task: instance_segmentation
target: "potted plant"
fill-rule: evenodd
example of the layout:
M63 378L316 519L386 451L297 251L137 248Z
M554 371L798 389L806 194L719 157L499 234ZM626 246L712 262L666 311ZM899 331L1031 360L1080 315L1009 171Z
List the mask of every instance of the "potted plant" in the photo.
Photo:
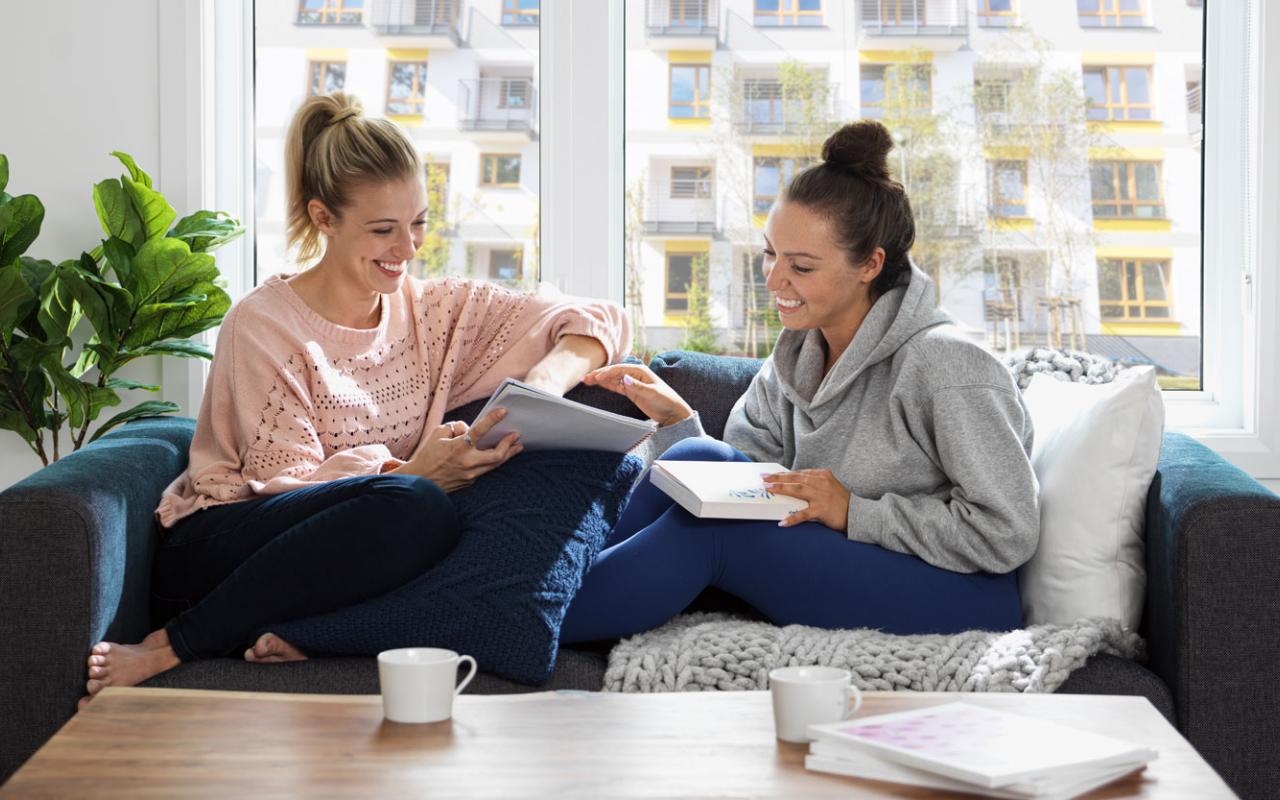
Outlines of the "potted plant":
M181 218L128 154L113 152L128 171L118 179L107 179L93 186L94 204L106 238L93 250L59 263L23 255L38 236L45 208L35 195L8 195L9 162L0 154L0 428L15 431L46 464L59 458L59 433L65 428L75 450L128 420L176 412L178 405L155 400L142 402L109 418L89 434L102 410L121 404L119 390L138 389L156 393L161 387L114 377L127 363L153 355L211 359L209 347L190 338L219 324L232 303L210 252L244 233L240 223L224 213L202 210ZM84 319L92 330L77 330Z

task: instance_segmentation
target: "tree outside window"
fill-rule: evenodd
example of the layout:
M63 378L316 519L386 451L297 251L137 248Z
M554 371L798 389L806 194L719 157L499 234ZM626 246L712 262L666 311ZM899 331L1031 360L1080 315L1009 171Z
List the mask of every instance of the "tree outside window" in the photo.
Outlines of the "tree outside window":
M670 92L668 116L673 119L710 119L710 64L673 64L670 68Z
M309 62L308 95L312 96L340 91L344 88L346 71L346 64L341 62L313 62Z
M521 156L517 154L486 154L482 156L481 185L491 187L514 187L519 185Z
M922 115L930 114L932 108L931 67L927 64L906 63L908 64L881 65L865 64L860 66L860 93L861 117L866 118L883 119L886 114L886 104L896 105L896 111Z
M388 92L386 113L390 115L419 115L424 113L427 70L427 62L391 62L389 70Z
M1019 218L1027 216L1026 192L1027 170L1027 162L1019 160L1002 160L989 163L988 169L990 184L990 194L991 212L993 216L1004 218Z
M1083 81L1088 105L1087 116L1089 120L1152 120L1153 114L1150 66L1088 66L1083 68Z

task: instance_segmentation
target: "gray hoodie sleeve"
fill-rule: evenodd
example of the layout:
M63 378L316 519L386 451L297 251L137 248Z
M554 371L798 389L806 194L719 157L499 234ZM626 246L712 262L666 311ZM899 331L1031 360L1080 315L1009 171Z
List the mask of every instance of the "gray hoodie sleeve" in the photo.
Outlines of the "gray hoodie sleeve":
M785 407L784 400L773 376L773 363L771 359L765 363L733 407L726 422L723 439L756 462L776 462L790 467L784 443L788 434L782 421L778 416L778 409Z
M887 493L878 498L859 497L855 490L850 501L847 534L851 540L873 543L894 551L914 554L932 565L959 572L1009 573L1030 559L1037 547L1039 534L1038 485L1029 460L1032 432L1028 413L1013 391L983 384L942 388L934 394L919 428L931 438L934 455L952 484L949 490L930 495L908 497Z

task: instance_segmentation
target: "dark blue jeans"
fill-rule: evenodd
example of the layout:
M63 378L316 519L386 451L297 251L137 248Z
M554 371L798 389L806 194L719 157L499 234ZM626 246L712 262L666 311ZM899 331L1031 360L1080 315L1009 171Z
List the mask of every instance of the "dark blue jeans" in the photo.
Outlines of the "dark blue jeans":
M593 562L561 628L561 643L616 639L657 627L684 609L707 587L717 587L751 604L774 624L801 624L825 628L877 628L894 634L953 633L971 629L1010 630L1023 626L1016 574L963 574L935 567L917 557L848 539L845 535L813 521L785 529L770 521L696 519L648 481L647 475L636 489L604 549ZM668 460L747 461L747 457L723 442L702 438L679 441L661 457Z
M162 537L156 554L152 585L157 607L176 615L164 626L176 655L183 661L228 655L248 645L256 635L271 625L338 609L386 593L417 577L446 556L457 542L461 527L450 500L438 486L427 479L397 474L354 477L293 491L205 509L179 522Z

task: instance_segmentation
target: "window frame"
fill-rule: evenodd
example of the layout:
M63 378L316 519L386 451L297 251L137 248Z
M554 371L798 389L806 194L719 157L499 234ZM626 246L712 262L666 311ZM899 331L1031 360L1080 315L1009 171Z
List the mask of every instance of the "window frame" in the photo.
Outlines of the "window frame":
M363 25L366 9L365 0L320 0L323 4L317 12L305 8L307 0L298 0L298 12L295 18L295 24L305 26L341 25L354 26ZM344 21L340 19L341 15L349 13L358 13L360 18L354 21ZM304 21L302 18L305 13L320 13L320 19L316 21ZM347 3L357 2L361 4L358 10L346 8ZM335 19L325 19L331 16L336 17Z
M504 110L513 109L529 111L530 107L529 99L532 94L532 78L521 76L493 76L500 80L497 107ZM511 93L512 86L521 85L525 88L522 96ZM516 105L511 104L511 99L517 96L523 97L523 103Z
M1263 47L1264 41L1280 41L1280 14L1264 14L1258 0L1207 4L1204 90L1214 101L1205 105L1203 283L1204 391L1165 393L1166 426L1192 435L1257 477L1280 479L1280 364L1273 358L1274 342L1280 339L1280 227L1255 223L1280 204L1280 143L1271 132L1280 130L1280 94L1263 91L1263 77L1280 63L1280 50ZM623 181L622 136L624 26L621 0L575 4L549 0L542 5L540 171L565 177L540 186L540 278L563 291L621 302L624 297ZM192 175L190 207L217 207L239 217L249 230L245 236L215 254L234 300L254 286L252 194L254 183L252 108L253 18L251 0L221 2L215 19L211 0L160 4L161 140L167 143L161 159L167 194L174 198L184 170ZM204 381L191 376L185 387L170 361L199 373L204 361L165 359L163 395L195 415ZM574 38L570 32L585 25L604 35ZM599 169L573 169L585 159Z
M420 116L425 114L428 67L428 61L418 59L394 60L388 59L386 94L384 107L388 116ZM420 90L411 94L407 100L393 98L391 94L395 69L404 66L414 67L413 74L413 85ZM407 103L416 106L416 110L392 112L390 108L393 102L400 103ZM422 82L420 87L416 87L419 74L417 67L421 67Z
M1149 27L1149 21L1150 7L1149 0L1138 0L1140 7L1138 11L1125 11L1120 6L1121 0L1094 0L1098 5L1097 11L1083 11L1079 9L1079 0L1077 0L1077 18L1081 28L1128 28ZM1135 25L1122 25L1121 20L1135 18L1140 21ZM1094 18L1098 20L1097 24L1089 25L1084 22L1088 18ZM1107 19L1114 20L1108 23Z
M520 247L509 247L489 246L488 251L488 279L495 281L507 281L519 284L524 280L523 267L524 248ZM501 278L495 275L494 258L496 254L512 254L516 272L516 276L512 278Z
M690 284L692 280L692 270L695 258L707 255L701 252L693 251L674 250L663 252L664 271L663 318L682 318L688 315L688 301L689 295L688 284L683 292L672 292L671 287L671 261L673 257L686 257L690 259L689 264ZM669 304L672 299L683 300L686 306L682 309L670 309Z
M757 215L767 214L779 195L762 195L757 193L759 170L763 162L776 162L778 169L778 185L779 191L801 170L813 164L817 159L794 156L768 156L752 156L752 214ZM782 165L787 162L791 162L791 169L789 175ZM766 198L768 202L764 210L760 210L762 198Z
M698 165L671 165L669 176L669 199L678 200L705 200L714 198L714 184L713 167ZM684 182L693 184L692 192L688 194L676 194L676 188L677 182ZM676 178L676 170L687 170L695 172L692 178Z
M507 27L540 27L541 15L541 5L531 10L520 10L520 0L502 0L500 15L500 25ZM528 18L533 18L530 22Z
M999 11L990 9L992 0L977 0L976 13L979 28L1002 28L1019 27L1020 23L1019 8L1019 0L1010 0L1010 11ZM1008 20L1008 23L996 24L991 21L996 20Z
M1100 258L1097 265L1098 275L1099 309L1101 324L1120 324L1138 322L1172 323L1177 321L1174 310L1171 260L1162 258ZM1163 287L1167 297L1163 300L1150 300L1146 298L1144 288L1145 280L1143 267L1155 265L1163 276ZM1120 298L1104 298L1102 275L1104 266L1117 265L1120 269ZM1129 267L1133 267L1133 284L1136 297L1128 297ZM1120 316L1106 316L1102 310L1108 306L1121 308ZM1165 308L1168 313L1164 316L1152 316L1145 312L1149 308ZM1130 307L1138 306L1139 313L1135 316L1130 314Z
M879 7L880 11L879 18L879 24L888 27L898 27L906 25L927 25L927 0L880 0ZM913 6L918 13L918 19L907 18L905 22L902 12L904 6ZM890 16L888 12L890 8L896 9L896 15Z
M1167 220L1167 207L1163 190L1163 162L1137 159L1122 160L1112 159L1095 159L1089 161L1092 214L1095 220ZM1157 200L1137 198L1137 165L1154 165L1156 173ZM1093 170L1103 164L1111 166L1111 183L1114 193L1114 198L1100 200L1093 196ZM1144 216L1133 213L1125 215L1121 212L1127 207L1135 212L1141 207L1153 207L1159 212L1151 216ZM1098 210L1099 206L1113 206L1115 214L1100 214ZM1120 191L1122 184L1128 192L1128 197L1122 197ZM1123 168L1123 176L1118 168Z
M324 87L329 70L332 66L339 65L343 66L343 73L342 86L338 87L333 91L342 91L345 87L345 70L347 65L347 61L323 60L314 60L308 59L307 63L306 82L304 97L312 97L325 92ZM317 67L323 68L319 76L319 85L321 92L313 91L314 81L314 72Z
M927 114L933 111L933 97L932 66L927 63L906 62L902 63L868 63L859 64L858 80L859 90L859 113L863 118L884 119L884 102L876 103L866 103L863 99L863 70L878 70L880 74L881 93L882 97L888 98L888 70L909 67L916 73L917 81L922 77L927 86L926 104L913 106L912 114ZM876 114L868 115L868 109L876 109Z
M1024 159L993 159L988 161L988 176L991 216L998 219L1024 219L1028 217L1028 162ZM1011 198L1005 198L1000 191L999 170L1015 164L1019 172L1021 195L1017 203L1008 202ZM1003 209L1004 205L1016 205L1021 207L1021 213L1004 213Z
M1094 104L1086 89L1085 94L1087 103L1086 116L1097 108L1105 111L1106 116L1099 118L1088 117L1088 122L1146 122L1159 121L1155 114L1153 71L1150 65L1133 64L1127 65L1105 65L1087 64L1082 66L1082 79L1092 73L1101 70L1103 83L1104 100L1103 104ZM1129 84L1127 70L1140 69L1145 72L1147 81L1148 99L1145 103L1129 102ZM1113 82L1111 78L1113 70L1117 72L1121 100L1117 103L1112 101ZM1148 111L1148 117L1132 117L1132 110L1144 110ZM1118 111L1123 112L1124 116L1117 116Z
M759 7L760 0L752 0L753 18L753 27L777 27L792 28L819 27L825 24L824 14L825 10L822 0L819 0L819 8L815 11L799 9L801 0L777 0L779 8L775 11L762 11ZM818 22L808 25L804 24L800 21L807 18L816 18ZM774 17L775 22L762 23L760 19Z
M480 180L478 185L482 188L491 189L511 189L520 187L523 167L523 158L521 153L503 153L481 152L480 157ZM512 158L517 159L516 172L516 178L514 182L498 182L499 159Z
M700 29L708 26L711 3L711 0L668 0L668 25L673 28L681 28ZM687 12L690 7L697 8L697 17L690 17ZM677 7L681 9L681 14L677 18L676 11Z
M710 107L712 92L711 83L711 63L702 63L675 62L669 63L667 116L668 120L710 120L711 116ZM674 96L674 78L676 69L694 69L694 99L690 101L675 101ZM676 107L692 109L693 114L689 116L673 116L672 111ZM707 93L705 98L700 97L701 89L700 76L705 73L706 77ZM703 112L698 114L699 108Z

